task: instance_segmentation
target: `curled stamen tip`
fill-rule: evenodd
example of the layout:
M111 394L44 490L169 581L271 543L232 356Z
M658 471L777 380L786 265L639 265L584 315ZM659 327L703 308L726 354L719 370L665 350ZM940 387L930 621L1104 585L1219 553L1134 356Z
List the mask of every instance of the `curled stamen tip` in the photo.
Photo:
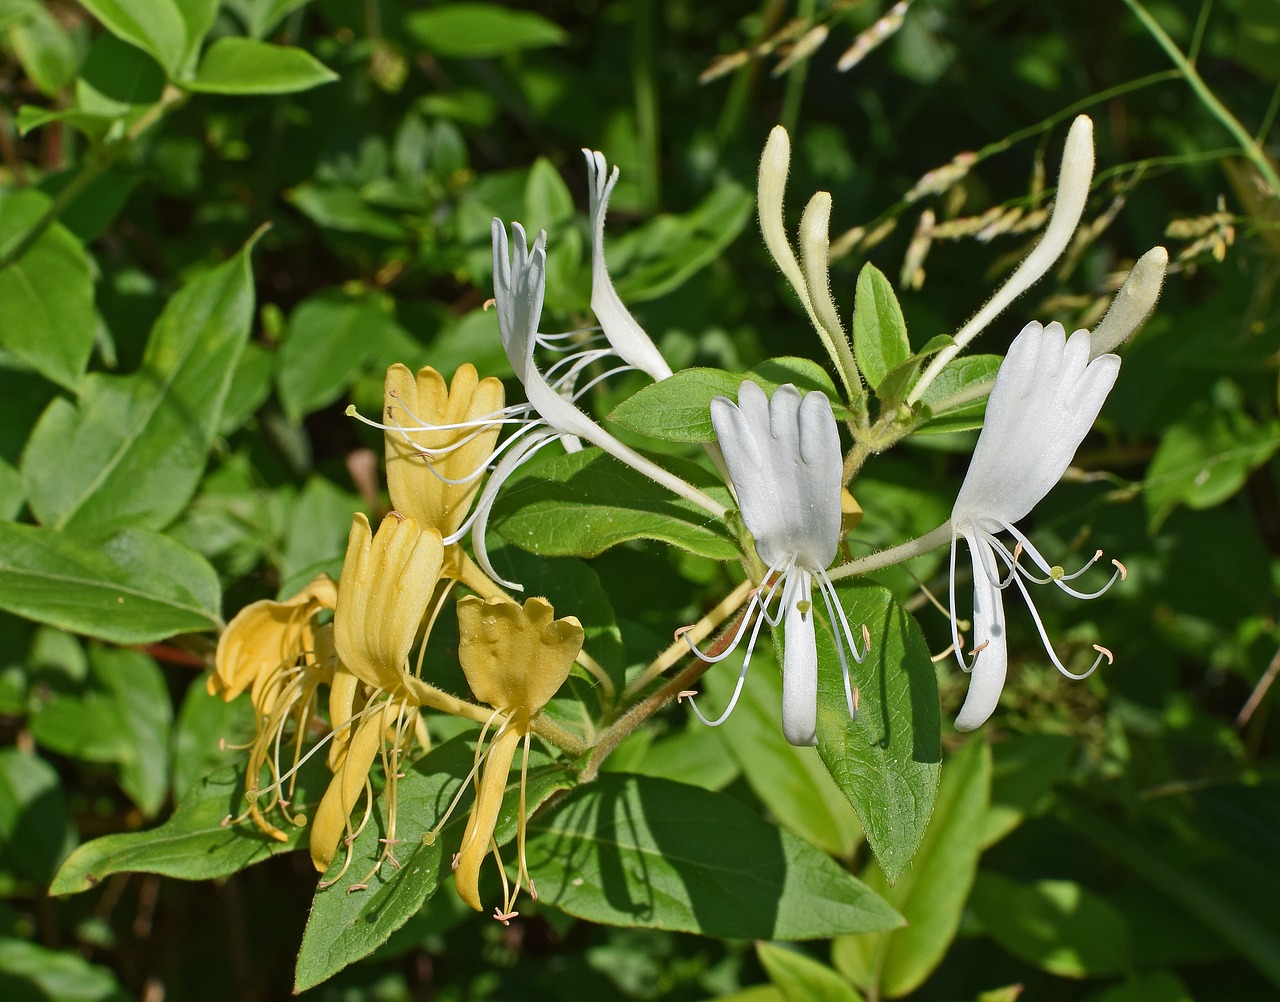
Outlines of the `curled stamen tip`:
M461 853L459 852L454 854L451 860L451 869L456 871L459 865Z
M486 299L482 305L482 312L487 312L488 310L496 305L496 299L491 297L491 298Z
M1107 648L1094 643L1093 648L1106 658L1109 665L1113 665L1115 661L1113 653Z
M227 751L227 745L225 737L221 737L223 738L219 738L218 747L220 751Z
M854 687L851 692L853 709L855 716L857 713L859 708L860 698L860 690L858 687Z
M532 878L530 876L529 881L529 893L532 900L537 901L538 897L537 890Z
M983 643L975 647L969 652L968 656L972 657L980 653L989 646L990 641L984 641Z
M1104 553L1103 549L1099 548L1094 554L1093 561L1101 559Z
M1018 541L1015 546L1013 556L1014 563L1017 563L1024 550L1024 544L1020 541Z
M685 625L679 627L674 631L673 638L675 640L679 640L694 628L693 625Z
M232 815L228 814L221 820L220 825L223 828L229 828L233 821L234 820Z
M1123 581L1127 579L1127 568L1122 562L1117 559L1113 558L1112 562L1120 574L1120 580Z
M872 646L871 636L868 628L864 622L861 627L866 651L869 652Z
M519 915L518 911L502 912L495 907L493 918L505 926L509 926L511 920Z
M387 513L392 517L396 518L397 522L403 522L406 520L407 516L394 509Z
M346 889L346 893L349 895L353 893L366 890L368 885L364 883L352 884Z
M681 703L686 697L691 699L698 694L698 690L681 690L677 695L677 702Z

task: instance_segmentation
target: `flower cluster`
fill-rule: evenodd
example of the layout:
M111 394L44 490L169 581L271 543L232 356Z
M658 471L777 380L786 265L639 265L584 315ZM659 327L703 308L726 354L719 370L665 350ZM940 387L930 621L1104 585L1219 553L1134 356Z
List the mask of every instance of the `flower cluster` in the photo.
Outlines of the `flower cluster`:
M501 340L526 400L508 405L502 383L463 364L448 382L432 368L389 367L379 420L359 419L383 432L390 509L375 530L364 514L355 514L339 581L321 575L290 599L257 602L243 609L222 635L208 691L229 700L248 690L257 722L246 765L247 817L277 840L290 837L271 818L302 827L308 818L291 810L299 769L322 748L332 775L309 823L310 858L329 884L346 873L354 840L370 821L378 783L385 803L382 850L369 874L347 889L362 889L385 862L398 868L397 788L412 757L431 746L426 716L445 713L479 724L472 767L423 840L433 844L469 789L475 797L453 860L457 893L468 905L481 910L480 870L490 852L497 858L504 894L494 918L509 923L522 888L537 896L526 858L528 761L534 734L580 761L586 778L629 728L677 697L689 696L697 717L714 726L726 720L738 700L762 627L782 628L782 733L793 745L819 744L820 676L839 667L847 717L857 720L860 669L875 640L866 624L852 625L836 581L887 566L950 542L949 614L955 658L972 679L955 727L968 731L988 720L998 702L1008 668L1003 592L1013 584L1026 599L1050 660L1064 674L1082 678L1111 654L1102 647L1088 672L1072 672L1053 650L1027 585L1048 583L1077 598L1096 598L1125 574L1119 561L1108 583L1091 592L1073 585L1102 555L1070 573L1050 563L1017 525L1063 476L1118 377L1120 358L1109 352L1142 322L1158 295L1165 258L1159 248L1140 261L1098 329L1066 335L1060 323L1026 325L990 384L985 422L949 520L929 534L881 553L849 561L845 535L859 509L847 487L862 461L928 421L928 388L953 357L1061 256L1082 215L1092 173L1091 125L1082 116L1068 135L1055 206L1039 244L968 324L895 382L900 392L871 419L871 382L861 370L830 292L827 268L829 195L815 196L802 221L798 259L782 225L782 199L789 149L785 131L771 136L760 170L760 210L764 239L820 336L848 396L840 412L852 444L846 450L829 395L743 379L735 394L710 400L708 453L739 513L605 429L583 406L592 388L622 371L640 371L659 383L673 371L618 296L606 268L604 218L617 177L600 154L587 151L592 267L591 305L599 326L550 335L540 329L546 286L546 233L530 241L521 224L492 223L494 303ZM485 541L495 502L518 468L552 445L568 452L595 447L737 533L746 580L702 622L676 631L676 641L620 692L583 648L586 632L574 616L558 618L546 598L514 599L522 587L496 572ZM625 704L608 706L606 736L568 733L543 714L577 663ZM685 686L746 642L733 698L719 716L708 720ZM456 610L458 659L472 700L443 691L427 655L428 642L448 607ZM517 749L521 750L515 879L508 881L495 834ZM973 563L972 644L966 645L956 601L956 554L963 539ZM696 657L654 691L651 683L689 652ZM819 627L829 631L835 656L822 663ZM698 645L736 616L705 652Z

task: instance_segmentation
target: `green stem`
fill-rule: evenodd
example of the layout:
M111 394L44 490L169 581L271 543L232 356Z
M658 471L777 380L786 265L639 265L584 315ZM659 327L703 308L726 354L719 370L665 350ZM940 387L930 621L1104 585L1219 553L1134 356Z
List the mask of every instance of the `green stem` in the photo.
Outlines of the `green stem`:
M70 204L95 180L119 159L132 143L173 107L186 99L186 94L171 85L166 88L159 101L137 120L120 138L92 151L80 170L53 200L47 209L29 229L0 255L0 270L19 260L40 238Z
M836 580L868 573L898 564L948 544L951 540L952 526L949 520L924 535L907 541L894 547L869 555L839 566L828 572L829 579Z
M1123 0L1179 70L1184 79L1208 111L1222 124L1238 143L1241 150L1259 172L1270 188L1273 197L1280 199L1280 177L1259 146L1243 126L1218 99L1201 77L1193 64L1138 0Z

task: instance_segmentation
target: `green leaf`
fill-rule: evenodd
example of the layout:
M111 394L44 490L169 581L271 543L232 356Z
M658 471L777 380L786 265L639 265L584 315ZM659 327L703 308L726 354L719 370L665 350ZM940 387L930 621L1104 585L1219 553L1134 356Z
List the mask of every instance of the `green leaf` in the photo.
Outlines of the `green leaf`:
M1097 1002L1193 1002L1193 996L1176 975L1168 971L1156 971L1138 975L1126 983L1109 988L1097 997Z
M875 996L897 997L908 994L921 985L943 959L960 926L961 917L975 877L981 847L980 838L990 793L991 754L983 738L971 738L943 771L935 812L911 867L892 886L874 864L869 870L866 882L904 915L905 927L872 937L842 937L833 944L833 956L838 969Z
M0 523L0 608L29 619L120 644L138 644L164 639L178 633L219 628L221 592L215 572L201 556L160 534L140 529L126 529L103 541L28 525Z
M794 949L761 942L756 944L757 955L769 978L779 990L785 1002L862 1002L862 997L838 972Z
M888 590L873 584L841 581L835 587L857 641L862 624L869 628L873 649L862 665L849 664L861 697L856 721L850 721L834 637L824 615L818 617L819 683L818 750L833 778L852 804L883 871L891 882L901 876L921 840L934 805L941 765L940 720L935 671L923 635L913 617L897 604Z
M759 646L754 654L750 670L735 710L723 725L710 732L724 739L744 778L780 825L836 857L849 858L862 836L854 811L835 784L814 748L795 747L787 742L781 731L782 682L780 670L770 651ZM701 683L712 707L726 706L734 690L741 656L715 667L704 676Z
M906 326L898 300L888 279L870 263L864 265L857 279L852 327L855 356L860 370L870 386L877 391L887 375L912 356Z
M36 8L20 23L10 29L9 41L28 78L45 96L54 97L76 77L78 58L72 36L45 8Z
M1056 734L1027 734L998 743L992 749L994 758L991 803L984 822L981 843L984 849L991 846L1020 825L1024 818L1046 799L1054 783L1061 777L1076 752L1077 742L1069 736Z
M123 991L112 972L107 968L89 963L73 952L52 950L30 942L0 936L0 995L12 1002L124 1002L131 997Z
M61 862L76 844L76 831L66 807L58 772L40 757L10 748L0 750L0 890L7 895L15 892L14 877L41 888L47 885Z
M216 0L82 0L83 5L112 33L121 39L151 54L166 70L172 79L180 76L189 58L212 25L217 6Z
M244 809L243 769L226 768L206 778L189 792L173 815L160 826L146 831L107 835L80 846L64 863L50 887L50 895L65 895L86 891L111 874L126 872L152 873L187 880L207 880L230 875L273 855L297 849L306 842L307 828L286 826L287 842L273 840L250 822L223 825L226 819L237 815ZM319 803L318 789L327 782L328 772L322 761L314 761L297 775L299 781L292 802L293 809L308 813L306 806Z
M235 746L243 746L254 737L253 707L248 699L236 699L229 702L208 695L202 676L196 676L187 688L172 734L172 788L175 801L182 802L202 779L220 769L232 767L238 762L243 763L244 753Z
M55 688L31 717L32 733L37 743L49 749L82 760L111 763L119 766L121 786L147 817L153 816L164 802L168 789L168 747L172 710L167 684L162 673L153 660L141 652L94 646L89 651L90 673L83 686L68 690Z
M914 434L938 434L970 430L982 427L987 395L1003 358L996 355L976 355L956 358L946 366L925 392L920 403L929 409L929 417Z
M85 253L79 241L59 223L51 224L21 257L0 271L0 344L45 377L62 386L74 389L81 379L91 353L96 325L92 276ZM6 252L30 231L51 204L48 196L34 191L0 192L0 253Z
M720 184L690 212L679 216L660 215L610 243L609 264L620 297L627 303L636 303L661 296L678 288L701 269L716 261L746 226L754 214L754 193L736 184Z
M224 37L214 42L203 55L193 80L185 82L183 86L190 91L235 95L280 94L302 92L336 80L338 76L303 49L274 45L250 38Z
M294 422L339 398L355 381L369 361L380 354L382 347L405 335L385 303L367 297L353 298L337 290L326 290L303 301L292 312L277 357L276 381L281 402L288 417Z
M531 824L527 859L538 883L539 900L592 922L693 932L728 938L806 939L892 928L902 920L893 909L819 850L769 823L734 798L665 780L619 774L604 774L594 783L581 787Z
M834 386L820 366L806 359L784 357L769 360L744 373L733 373L713 368L693 368L674 373L671 377L645 386L617 406L608 417L626 429L659 440L693 443L714 442L716 435L710 419L710 403L715 397L724 396L736 401L742 382L749 377L771 395L782 384L791 383L804 392L824 392L835 401L838 397Z
M1065 977L1082 978L1116 974L1128 969L1129 931L1123 916L1100 896L1071 881L1047 880L1023 883L990 873L981 873L974 887L969 906L987 931L1005 950L1050 973Z
M460 844L473 794L466 792L441 832L429 845L421 836L434 828L460 786L466 781L474 761L474 733L467 733L438 746L413 766L397 786L396 837L403 839L396 852L399 868L389 863L376 864L385 847L378 839L387 838L385 791L374 809L374 814L352 846L350 863L340 876L344 863L340 852L325 878L337 882L317 891L298 955L295 991L305 991L377 949L397 929L413 916L450 876L450 860ZM526 807L532 812L556 791L572 785L571 775L544 755L532 753L526 793ZM500 847L516 837L519 806L519 772L513 768L493 838ZM540 885L542 875L531 867L534 878Z
M530 49L564 44L568 38L567 33L551 21L535 13L489 3L453 3L410 13L405 22L408 32L427 49L439 56L461 58L488 58Z
M499 497L490 524L505 540L541 556L594 556L615 545L632 539L655 539L716 560L732 559L739 553L736 545L719 524L711 522L703 509L679 497L593 446L543 463ZM663 465L706 491L713 479L698 467L663 456ZM727 501L723 488L711 488L710 493Z
M84 380L78 405L61 398L52 401L35 427L21 468L30 504L40 521L57 528L104 532L129 524L162 529L184 508L199 482L235 367L250 331L253 311L253 288L248 259L253 239L229 261L201 274L174 295L153 327L138 372L127 377L94 373Z
M249 34L255 38L262 38L269 34L289 13L308 4L312 0L224 0L223 6L233 11L240 18Z
M1261 424L1254 422L1237 401L1206 402L1198 401L1185 416L1166 430L1146 472L1145 497L1151 533L1157 532L1169 515L1180 505L1199 510L1214 507L1242 489L1251 471L1267 461L1280 446L1280 423L1272 421Z
M923 361L941 350L954 344L954 339L946 335L940 335L931 339L920 351L913 354L886 374L876 389L882 408L896 408L903 402L909 389L914 383Z
M334 183L316 183L308 181L284 192L286 199L317 225L323 228L371 236L398 243L406 239L406 228L391 215L368 204L358 189L348 184Z

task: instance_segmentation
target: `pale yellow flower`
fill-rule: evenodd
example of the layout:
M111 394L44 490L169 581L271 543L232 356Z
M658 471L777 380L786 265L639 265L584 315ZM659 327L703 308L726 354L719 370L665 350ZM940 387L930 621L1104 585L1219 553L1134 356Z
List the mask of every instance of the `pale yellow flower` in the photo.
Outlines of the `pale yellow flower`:
M458 602L459 660L475 696L496 709L489 726L498 723L497 732L485 752L477 745L477 768L483 763L475 800L455 863L457 892L463 901L477 910L482 910L478 889L479 869L491 848L498 860L504 886L504 905L494 916L505 923L515 916L513 906L523 883L528 880L531 895L537 895L528 873L525 855L526 815L525 795L532 720L565 682L584 640L584 631L576 617L555 619L552 607L544 598L530 598L522 606L504 599L483 600L470 595ZM524 741L517 834L518 870L515 885L509 888L493 836L516 747Z
M384 433L388 486L393 508L448 537L458 532L465 520L502 427L505 394L501 380L491 377L480 380L473 365L466 363L458 368L447 390L443 377L431 367L422 367L415 376L405 365L395 364L387 369L384 398Z

